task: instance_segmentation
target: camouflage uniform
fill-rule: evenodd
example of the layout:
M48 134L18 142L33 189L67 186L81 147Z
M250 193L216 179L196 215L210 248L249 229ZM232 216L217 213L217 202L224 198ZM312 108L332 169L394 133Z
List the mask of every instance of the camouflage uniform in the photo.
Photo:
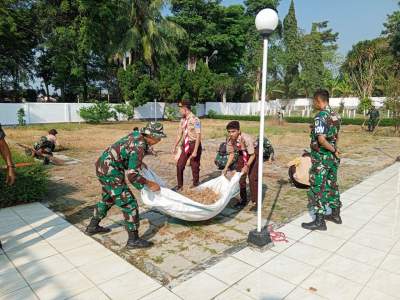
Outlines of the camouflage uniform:
M368 126L368 131L374 131L375 128L377 124L377 121L380 115L378 110L376 108L372 108L368 111L367 115L369 115Z
M314 125L311 131L311 152L312 166L310 170L310 187L308 194L309 202L316 214L326 214L326 209L325 205L328 204L332 208L341 208L340 196L337 181L337 174L340 161L335 155L335 154L319 146L318 139L318 135L324 135L329 143L336 148L337 141L340 128L340 117L328 106L316 115Z
M126 228L128 232L137 231L139 226L139 214L137 201L127 185L125 181L125 174L130 183L139 190L143 188L147 181L140 173L142 166L142 161L145 155L149 151L149 146L143 136L145 134L158 138L165 137L162 131L162 124L151 122L142 131L136 130L121 139L106 149L96 162L96 174L102 186L102 200L95 206L93 219L97 220L96 227L100 220L106 217L108 210L115 204L120 208L124 216Z

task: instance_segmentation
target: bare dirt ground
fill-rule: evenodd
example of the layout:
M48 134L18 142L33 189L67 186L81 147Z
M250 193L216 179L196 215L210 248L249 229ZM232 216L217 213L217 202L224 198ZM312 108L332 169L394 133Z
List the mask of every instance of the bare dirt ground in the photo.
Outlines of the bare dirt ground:
M154 242L155 246L147 250L129 251L124 248L127 237L122 224L122 218L117 208L113 208L103 223L113 229L111 233L94 238L164 284L174 285L222 257L235 249L244 245L249 231L256 226L256 213L250 205L241 211L233 210L230 205L218 216L211 220L203 222L186 222L166 216L141 206L141 234ZM31 144L52 127L57 128L62 145L67 149L61 153L80 160L80 164L49 167L52 178L46 203L54 210L61 213L72 223L83 230L91 216L94 205L100 198L100 186L94 174L94 164L97 158L107 146L126 134L135 126L143 126L141 122L98 125L76 124L64 124L40 126L31 126L24 128L6 129L11 144L17 142ZM277 161L265 163L264 182L266 190L263 207L264 222L273 223L278 227L307 209L307 200L305 191L296 189L288 183L286 163L301 154L303 149L309 149L309 129L307 124L285 124L280 126L268 121L266 132L275 149ZM400 151L400 138L387 137L387 133L374 136L360 130L359 126L345 126L342 130L340 146L342 153L342 162L339 173L339 183L342 191L356 184L372 173L391 164ZM203 119L203 147L201 180L206 181L220 174L213 162L219 145L224 139L226 121L212 120ZM146 164L151 168L172 187L176 184L175 164L170 153L178 122L163 122L168 137L154 147L158 152L158 157L150 156L145 159ZM241 122L243 131L255 135L258 131L258 122ZM191 175L190 168L186 168L186 183L190 184ZM230 204L236 203L234 198ZM135 195L141 198L135 190Z

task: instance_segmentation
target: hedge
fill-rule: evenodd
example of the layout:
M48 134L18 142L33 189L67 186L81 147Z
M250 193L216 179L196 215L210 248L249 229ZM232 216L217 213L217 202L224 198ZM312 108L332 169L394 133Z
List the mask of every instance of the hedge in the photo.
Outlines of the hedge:
M48 178L48 174L45 166L41 163L36 162L32 159L12 150L13 159L15 163L29 162L33 163L33 165L16 169L16 182L12 187L5 185L6 174L6 170L0 168L0 208L21 204L35 202L42 200L47 190ZM0 157L0 165L2 168L5 164L4 162Z
M224 115L216 115L211 118L214 119L231 120L246 121L259 121L259 116L254 116L250 115L246 116ZM309 124L313 123L313 117L299 117L295 116L293 117L285 117L284 120L289 123L305 123ZM365 120L360 118L342 118L342 125L357 125L361 126ZM386 118L381 120L379 126L386 127L395 126L396 120ZM266 116L266 119L271 119L274 117Z

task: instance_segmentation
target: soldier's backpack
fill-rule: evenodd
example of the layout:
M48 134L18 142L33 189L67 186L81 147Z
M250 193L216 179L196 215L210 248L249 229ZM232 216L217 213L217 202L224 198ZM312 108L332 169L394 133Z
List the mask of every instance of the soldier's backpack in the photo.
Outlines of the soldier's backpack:
M215 164L219 170L223 170L225 167L227 163L229 154L228 155L227 148L227 144L228 143L224 142L220 144L216 157L214 161ZM238 157L238 153L236 152L233 154L235 155L234 160L229 169L232 170L236 169L236 165Z

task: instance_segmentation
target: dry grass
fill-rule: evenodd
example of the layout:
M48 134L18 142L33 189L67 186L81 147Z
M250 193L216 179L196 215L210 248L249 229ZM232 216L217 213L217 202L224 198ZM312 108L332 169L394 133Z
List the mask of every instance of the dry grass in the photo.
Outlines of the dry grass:
M186 197L196 202L207 205L215 203L218 199L219 199L220 195L216 193L211 189L210 188L196 189L192 189L187 187L183 187L182 191L179 193Z

